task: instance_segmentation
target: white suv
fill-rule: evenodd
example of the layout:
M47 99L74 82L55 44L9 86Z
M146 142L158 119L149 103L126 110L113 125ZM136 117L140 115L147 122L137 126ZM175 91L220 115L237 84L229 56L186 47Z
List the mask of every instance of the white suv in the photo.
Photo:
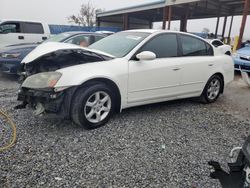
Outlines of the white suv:
M223 54L218 50L203 39L187 33L155 30L131 30L114 34L95 43L88 49L67 44L47 43L41 45L29 54L23 61L27 68L30 64L36 65L36 71L23 82L19 95L19 100L24 102L24 106L29 103L36 108L36 113L50 112L59 114L72 120L76 123L90 129L99 127L107 122L113 112L135 106L171 100L193 97L200 97L203 102L208 103L214 102L224 90L224 86L233 80L234 74L234 69L232 57Z

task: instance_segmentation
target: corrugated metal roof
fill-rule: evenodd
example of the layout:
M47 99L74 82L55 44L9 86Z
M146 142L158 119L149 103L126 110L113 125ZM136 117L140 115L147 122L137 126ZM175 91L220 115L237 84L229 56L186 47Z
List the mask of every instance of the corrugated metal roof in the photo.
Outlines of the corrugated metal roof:
M132 12L137 11L141 11L153 8L160 8L164 6L165 6L166 1L170 1L168 0L159 0L155 1L151 3L147 3L139 5L127 7L114 10L107 11L103 12L97 13L97 17L108 16L116 14L120 14Z
M183 5L181 4L191 3L193 4L191 5L196 7L192 9L192 14L195 16L191 16L192 19L196 17L198 18L202 18L215 17L218 15L218 10L220 9L221 16L237 15L241 15L243 10L244 1L242 0L188 0L156 0L155 2L149 3L133 6L123 8L104 12L97 13L97 17L104 17L116 15L120 15L126 13L134 13L156 9L161 8L165 6L174 5L173 7L179 7ZM207 11L211 11L211 14L208 12L206 12ZM205 15L204 11L207 13Z

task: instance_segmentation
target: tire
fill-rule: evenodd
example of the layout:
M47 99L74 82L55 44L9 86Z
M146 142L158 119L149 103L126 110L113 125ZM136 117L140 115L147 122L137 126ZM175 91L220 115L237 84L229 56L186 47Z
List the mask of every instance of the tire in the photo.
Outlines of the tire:
M201 102L205 103L206 104L212 103L216 101L220 95L222 90L223 90L223 86L224 84L222 78L218 75L213 75L208 81L205 87L201 96L200 97Z
M71 107L71 117L74 123L78 125L82 126L86 129L95 129L100 127L107 123L113 113L115 105L114 102L115 102L113 93L109 87L102 83L94 83L96 84L92 85L78 89L73 99Z

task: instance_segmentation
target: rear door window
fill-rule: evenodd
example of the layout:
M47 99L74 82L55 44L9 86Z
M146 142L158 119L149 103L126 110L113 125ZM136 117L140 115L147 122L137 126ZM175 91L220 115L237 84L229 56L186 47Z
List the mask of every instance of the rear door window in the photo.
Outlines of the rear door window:
M42 25L41 23L37 23L25 22L24 25L24 33L40 34L44 34L44 30Z
M181 35L180 34L180 39L182 51L182 55L185 56L206 56L211 55L211 50L213 49L206 49L209 47L212 48L209 45L207 46L205 42L197 38L191 36Z

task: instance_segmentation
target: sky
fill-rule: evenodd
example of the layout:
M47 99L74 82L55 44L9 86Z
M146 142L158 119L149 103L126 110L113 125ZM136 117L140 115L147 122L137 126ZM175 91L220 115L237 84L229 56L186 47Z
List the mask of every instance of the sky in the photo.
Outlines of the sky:
M0 0L0 19L19 19L34 20L46 22L49 24L68 24L67 17L73 14L78 14L81 4L89 1L87 0L25 0ZM95 0L91 0L94 6L101 9L109 10L146 3L152 2L154 0ZM201 20L189 20L188 23L187 30L190 32L201 32L205 27L210 29L210 32L214 32L216 24L216 19L205 19ZM241 17L235 17L232 31L232 35L238 35L239 33L241 21ZM246 28L244 36L245 39L250 39L250 17L248 17ZM171 29L179 29L179 22L173 22ZM221 18L220 24L219 33L221 33L224 18ZM230 23L230 19L228 19L226 33L228 33ZM153 25L157 29L161 27L161 23L157 23Z

